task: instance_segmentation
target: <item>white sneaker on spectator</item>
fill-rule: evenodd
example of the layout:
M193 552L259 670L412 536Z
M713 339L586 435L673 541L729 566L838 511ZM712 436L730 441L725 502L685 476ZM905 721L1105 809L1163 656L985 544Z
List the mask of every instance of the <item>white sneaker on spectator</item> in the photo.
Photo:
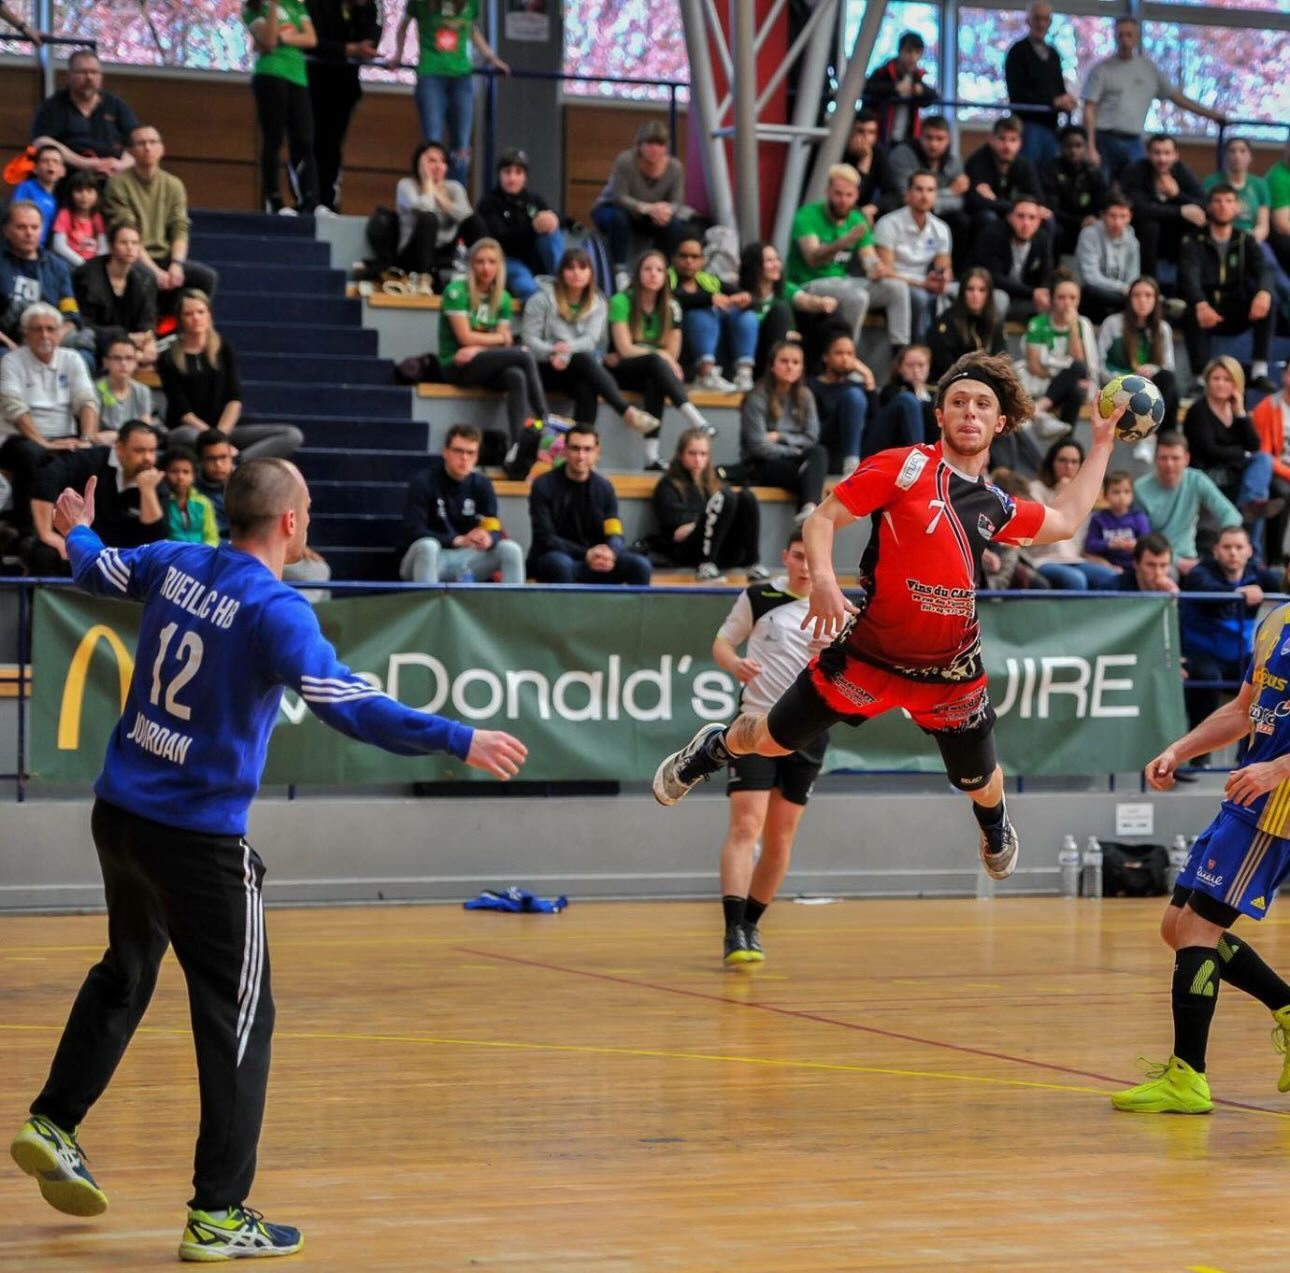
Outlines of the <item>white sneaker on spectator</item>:
M624 269L620 269L615 272L615 286L617 291L622 292L627 291L631 283L631 276L630 272Z
M796 513L794 520L795 525L800 526L817 508L816 504L808 502Z
M747 570L747 579L751 582L759 582L766 581L772 578L772 571L766 566L760 563L756 563Z
M715 364L709 365L697 375L694 383L696 388L709 392L725 394L736 392L736 385L732 382L725 379L718 370Z
M294 207L284 206L277 210L277 215L284 216L295 217L299 215L297 211Z
M754 387L753 364L746 362L740 362L736 367L734 383L734 391L738 393L750 393Z
M1052 440L1066 435L1071 432L1071 427L1049 412L1040 411L1035 414L1033 424L1034 431L1043 439Z
M326 205L320 204L314 210L314 214L315 218L324 219L337 219L339 214Z
M1132 452L1134 460L1146 464L1153 464L1156 447L1156 437L1152 435L1139 441L1134 447Z
M696 580L703 582L716 583L725 582L726 579L715 562L701 562L696 571Z
M660 422L658 418L636 406L632 405L627 408L623 418L628 427L642 434L651 434L660 428Z
M847 456L843 459L841 471L843 478L850 476L859 466L860 460L858 456Z

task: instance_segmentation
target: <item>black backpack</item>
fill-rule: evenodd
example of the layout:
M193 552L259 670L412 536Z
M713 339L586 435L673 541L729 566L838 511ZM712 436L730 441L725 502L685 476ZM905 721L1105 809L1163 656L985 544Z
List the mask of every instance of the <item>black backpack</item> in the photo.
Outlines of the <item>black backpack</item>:
M1169 892L1168 883L1169 856L1165 846L1158 844L1140 844L1103 840L1101 844L1103 853L1103 897L1135 897L1164 896Z

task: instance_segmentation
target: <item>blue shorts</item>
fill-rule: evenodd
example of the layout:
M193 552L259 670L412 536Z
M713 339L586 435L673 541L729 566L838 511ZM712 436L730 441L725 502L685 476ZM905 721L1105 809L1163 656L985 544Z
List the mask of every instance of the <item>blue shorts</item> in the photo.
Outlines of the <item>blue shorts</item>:
M1178 887L1207 895L1257 920L1264 916L1280 885L1290 872L1290 840L1271 835L1223 808L1193 846L1186 865L1177 882Z

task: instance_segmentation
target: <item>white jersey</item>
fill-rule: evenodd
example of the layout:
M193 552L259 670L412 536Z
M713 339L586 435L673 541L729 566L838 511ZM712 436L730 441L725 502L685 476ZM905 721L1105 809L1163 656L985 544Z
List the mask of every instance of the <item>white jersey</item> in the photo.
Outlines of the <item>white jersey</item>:
M719 635L737 647L747 641L746 657L760 664L762 671L743 688L742 708L766 713L787 690L822 645L801 625L808 612L810 598L796 596L787 590L787 577L779 578L750 586L741 593L719 631Z

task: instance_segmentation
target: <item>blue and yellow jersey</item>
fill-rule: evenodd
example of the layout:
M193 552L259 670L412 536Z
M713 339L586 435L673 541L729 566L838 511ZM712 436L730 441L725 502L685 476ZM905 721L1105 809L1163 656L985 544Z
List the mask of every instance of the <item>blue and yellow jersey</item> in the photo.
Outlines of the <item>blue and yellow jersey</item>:
M1249 709L1250 730L1244 763L1266 762L1285 755L1290 749L1290 603L1275 609L1262 620L1255 634L1253 653L1245 679L1258 691ZM1273 836L1290 839L1290 779L1246 806L1238 806L1229 801L1224 803L1225 809Z

